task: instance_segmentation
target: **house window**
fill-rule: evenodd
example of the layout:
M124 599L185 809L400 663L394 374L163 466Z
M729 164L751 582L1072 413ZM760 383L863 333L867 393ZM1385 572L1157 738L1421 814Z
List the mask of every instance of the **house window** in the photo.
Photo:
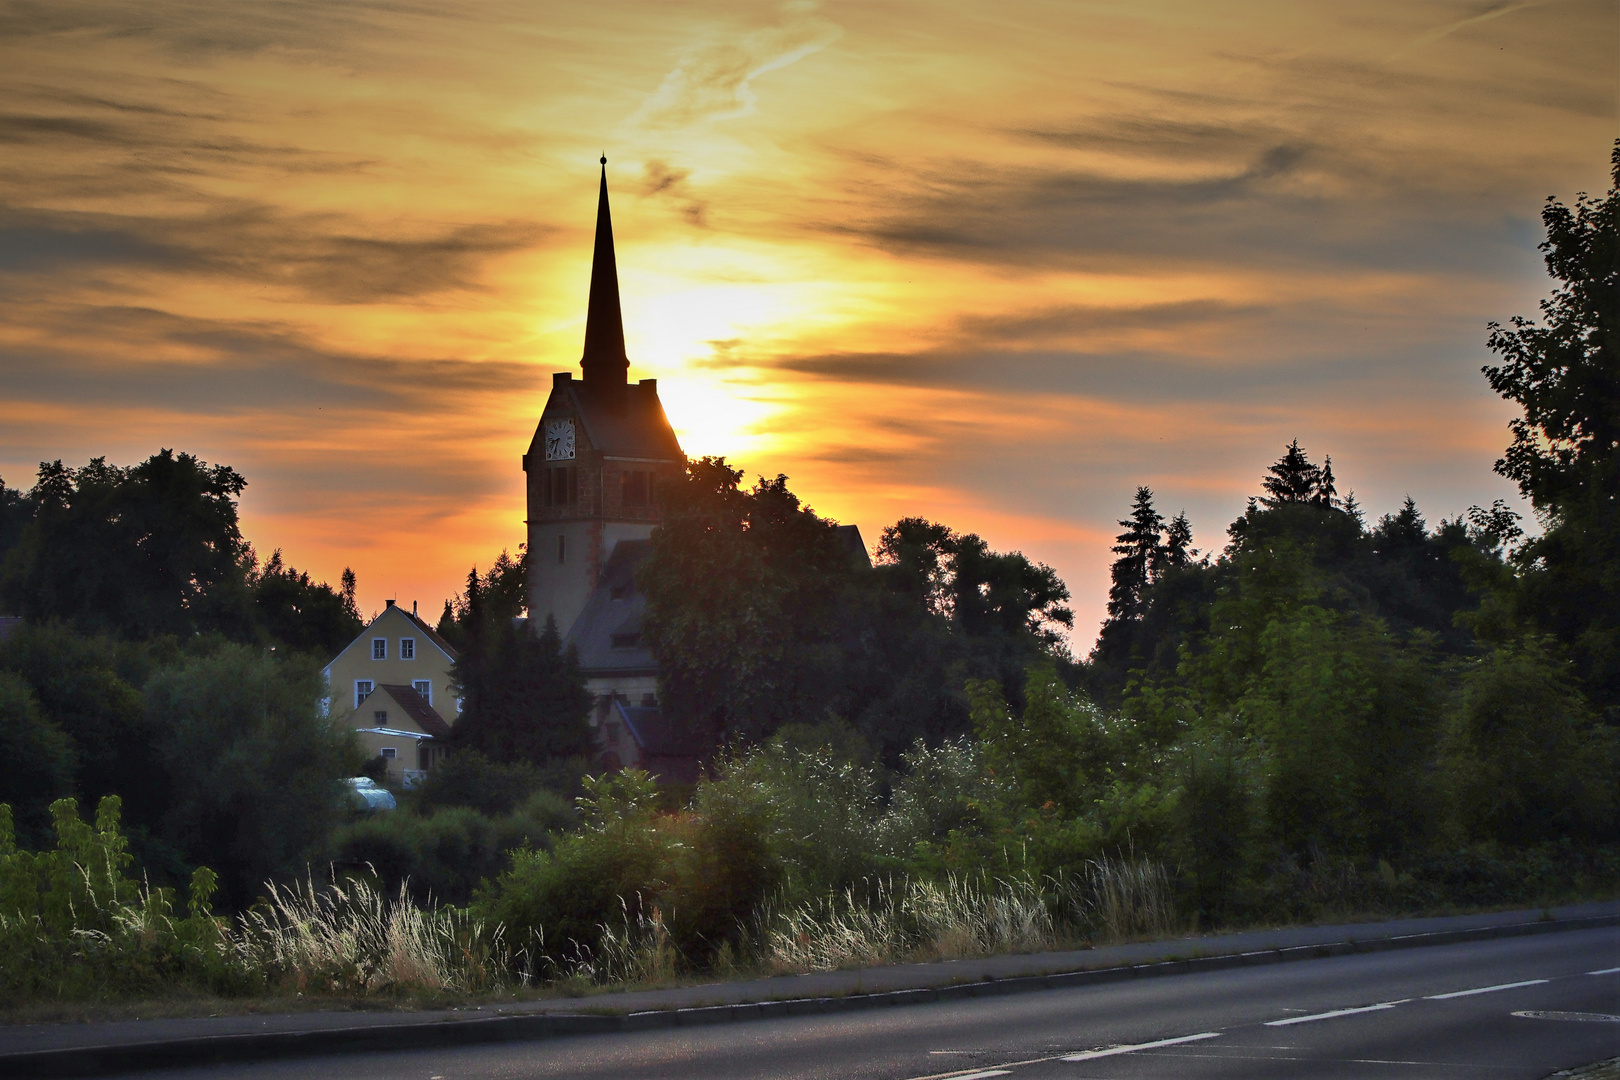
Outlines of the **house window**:
M657 699L654 693L649 692L642 695L641 704L642 708L653 708L657 707Z
M565 563L566 547L565 543L566 537L560 533L557 540L557 561L559 565Z
M377 660L386 659L387 653L387 638L375 638L372 642L372 659Z
M414 659L414 638L400 638L399 658L403 660L410 660Z
M612 648L619 649L627 649L639 646L641 639L641 634L637 632L629 632L627 633L615 633L610 635L610 643Z
M629 598L632 592L631 586L626 585L612 586L610 592L610 599L614 601L621 601Z
M386 710L375 710L373 716L375 726L380 727L386 726L388 718L388 714Z
M398 759L397 747L383 747L380 751L380 755L383 759L390 760Z
M432 685L430 680L415 680L412 684L414 690L431 706L432 701Z
M357 708L374 690L374 682L370 680L356 680L355 685L355 704Z

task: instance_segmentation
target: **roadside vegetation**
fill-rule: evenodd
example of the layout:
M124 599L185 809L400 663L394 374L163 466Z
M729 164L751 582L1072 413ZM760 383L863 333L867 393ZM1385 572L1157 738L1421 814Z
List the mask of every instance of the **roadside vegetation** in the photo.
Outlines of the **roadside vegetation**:
M359 630L351 575L335 590L272 560L261 566L235 528L236 473L164 451L136 467L44 465L31 492L0 488L0 595L27 619L0 648L0 979L0 1003L113 1000L174 994L386 1000L543 992L1067 947L1230 927L1615 896L1620 883L1620 377L1620 144L1615 192L1544 210L1554 291L1539 320L1491 327L1489 384L1524 410L1498 471L1518 483L1538 517L1531 531L1502 503L1430 524L1411 500L1372 521L1327 460L1287 445L1218 551L1195 551L1186 515L1164 516L1143 486L1120 524L1106 626L1086 659L1065 651L1067 589L1050 569L934 522L907 518L882 531L870 568L778 478L749 487L723 459L702 459L672 488L639 583L649 598L645 633L662 665L665 714L706 751L707 773L693 786L660 785L634 769L603 776L591 761L580 670L552 628L518 632L526 559L502 557L447 607L438 630L464 650L457 671L470 701L456 753L391 814L361 818L343 805L339 779L362 768L349 737L326 717L319 665Z

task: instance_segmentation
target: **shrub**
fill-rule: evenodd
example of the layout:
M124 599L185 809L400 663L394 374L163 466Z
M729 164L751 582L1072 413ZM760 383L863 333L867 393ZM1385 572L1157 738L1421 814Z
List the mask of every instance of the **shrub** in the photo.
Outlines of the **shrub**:
M643 771L628 770L586 782L587 794L579 800L585 821L581 831L557 837L550 851L527 847L511 853L511 867L476 891L473 908L487 923L503 925L514 948L528 949L538 965L559 973L594 954L605 925L650 914L666 899L675 881L675 864L680 838L673 819L661 820L656 808L658 787Z
M370 867L385 892L393 893L408 885L409 894L419 902L466 904L481 881L496 877L509 863L508 853L514 849L546 845L549 832L571 825L575 817L566 803L550 792L535 791L510 813L495 818L466 807L451 807L426 815L403 811L366 817L339 828L332 836L329 849L334 863L349 868Z
M93 825L81 821L74 799L59 800L50 807L56 834L54 850L33 852L16 848L10 805L0 804L0 999L10 1002L96 998L169 991L179 986L227 993L257 986L256 973L233 948L227 922L212 915L209 902L217 879L206 867L193 872L185 917L176 917L172 891L147 887L127 875L130 860L119 824L120 800L112 795L102 799Z
M1523 845L1566 837L1593 839L1613 838L1616 828L1616 774L1620 767L1614 728L1600 724L1564 669L1539 645L1533 642L1493 651L1465 675L1460 705L1449 718L1442 758L1454 830L1465 838Z
M0 771L0 800L19 808L19 826L27 840L36 841L47 835L47 805L72 791L75 754L72 741L41 709L29 687L16 675L0 671L0 753L6 765Z
M295 878L318 851L342 815L340 777L352 775L359 758L351 734L325 718L317 708L326 684L314 662L300 655L283 661L246 646L226 645L154 676L146 689L146 709L163 723L162 760L174 789L174 803L167 816L164 833L194 862L218 866L225 897L239 908L251 901L267 878Z

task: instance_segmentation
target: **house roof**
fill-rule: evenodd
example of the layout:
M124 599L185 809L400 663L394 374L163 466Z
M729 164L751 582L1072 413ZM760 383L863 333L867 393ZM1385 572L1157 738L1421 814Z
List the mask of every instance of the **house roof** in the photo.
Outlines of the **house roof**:
M436 738L449 738L452 733L451 727L417 690L410 686L398 684L382 684L366 701L373 699L377 693L386 693L427 734Z
M576 647L580 664L586 673L656 671L657 663L642 636L642 623L647 600L635 586L635 570L651 551L650 540L621 540L615 546L592 594L568 633L564 643Z
M417 740L431 739L435 737L421 732L378 726L380 727L360 728L354 730L366 733Z
M382 613L368 623L358 636L335 655L324 670L329 674L332 664L351 649L370 638L373 627L391 611L397 611L407 619L425 636L453 662L458 659L458 652L427 623L414 613L390 602Z
M442 637L438 634L436 630L414 612L409 612L399 609L440 649L452 660L458 659L458 651Z

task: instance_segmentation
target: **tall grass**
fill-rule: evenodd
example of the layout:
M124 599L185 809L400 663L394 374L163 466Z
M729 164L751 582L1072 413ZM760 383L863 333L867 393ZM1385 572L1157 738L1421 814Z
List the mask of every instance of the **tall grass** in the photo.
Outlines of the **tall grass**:
M713 955L683 955L671 928L681 922L640 894L618 900L619 916L552 956L540 936L515 948L500 923L482 921L466 909L414 902L407 882L391 895L364 877L266 886L264 898L243 914L228 919L211 913L212 874L198 870L182 917L171 892L129 879L115 799L104 800L94 825L82 822L71 800L53 806L59 835L56 851L20 852L8 834L5 808L0 806L0 1000L82 999L188 989L233 994L261 992L340 996L474 994L502 991L537 982L582 981L597 985L660 984L688 971L709 968L728 972L798 972L1053 949L1086 940L1117 941L1178 931L1168 874L1158 863L1100 858L1061 880L1024 875L873 878L810 903L779 898L750 908Z
M407 883L392 900L365 879L334 880L317 888L312 876L296 887L268 886L268 897L237 920L234 944L251 967L263 972L269 982L284 989L351 995L438 992L477 993L504 988L517 968L498 927L488 928L459 908L419 907L410 897Z
M1110 943L1156 937L1168 937L1184 932L1186 925L1176 912L1171 877L1162 864L1151 860L1121 860L1103 856L1087 863L1081 876L1084 886L1079 892L1074 914L1095 941Z
M1088 863L1080 875L1040 883L1024 875L980 881L949 875L942 880L915 878L881 882L863 894L852 888L817 903L776 906L761 913L764 967L780 972L820 970L910 961L940 960L1061 948L1087 941L1110 942L1176 934L1184 928L1174 909L1169 875L1162 865L1147 860L1131 861L1104 858Z
M764 965L775 972L822 970L914 960L936 960L1005 952L1032 951L1054 947L1061 938L1042 891L1027 877L978 882L951 875L940 881L916 878L879 882L864 896L852 888L817 903L780 906L761 913Z

